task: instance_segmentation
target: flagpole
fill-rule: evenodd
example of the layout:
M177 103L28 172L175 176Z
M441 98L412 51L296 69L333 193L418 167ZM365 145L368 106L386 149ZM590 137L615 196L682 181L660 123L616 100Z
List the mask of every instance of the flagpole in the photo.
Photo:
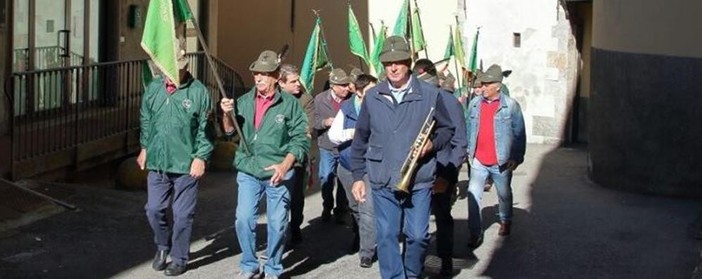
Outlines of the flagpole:
M191 22L195 30L196 30L197 36L205 54L206 58L215 78L220 94L221 99L227 97L220 77L215 67L214 63L210 54L208 46L206 42L199 26L194 16L191 18ZM251 154L247 143L244 137L240 127L237 121L234 113L230 113L229 115L237 133L239 136L241 145L243 145L245 153L249 156ZM189 11L193 11L192 10L188 1L182 1L186 4Z
M411 7L411 3L410 1L406 1L408 6L404 7L407 9L407 19L406 28L409 39L409 45L411 53L411 59L413 65L415 61L415 56L414 39L412 29L412 18Z
M359 57L358 58L361 70L362 71L365 73L365 71L363 66L364 62L363 64L363 59Z

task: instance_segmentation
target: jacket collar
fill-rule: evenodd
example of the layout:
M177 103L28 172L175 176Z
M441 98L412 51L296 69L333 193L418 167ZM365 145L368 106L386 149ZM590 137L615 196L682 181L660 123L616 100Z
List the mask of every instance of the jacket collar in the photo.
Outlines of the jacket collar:
M276 87L274 90L275 90L273 100L273 105L274 105L281 101L281 94L284 94L279 90L280 89ZM254 87L248 92L249 93L251 93L246 95L250 95L251 102L255 102L258 92L256 92L256 88Z
M412 74L409 80L410 86L410 90L404 97L403 102L422 100L423 99L422 88L421 84L418 78ZM388 104L392 103L385 97L380 95L388 95L393 96L390 92L390 84L387 79L382 82L376 86L379 94L374 97L384 102Z

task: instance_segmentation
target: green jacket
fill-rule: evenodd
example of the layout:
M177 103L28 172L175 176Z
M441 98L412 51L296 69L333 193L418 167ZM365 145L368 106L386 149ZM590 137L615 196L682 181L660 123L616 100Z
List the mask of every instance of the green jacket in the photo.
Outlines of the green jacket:
M167 93L163 78L158 78L150 83L143 97L140 113L141 123L141 132L140 143L142 148L146 150L146 168L152 170L184 174L189 173L193 158L198 158L207 161L212 153L213 147L212 139L207 136L208 117L212 109L212 102L206 87L199 81L192 78L187 82L183 84L172 94Z
M264 179L272 176L273 172L264 170L268 166L281 163L288 153L292 154L297 162L302 161L310 148L310 140L306 134L308 127L308 120L304 110L297 99L293 96L276 91L273 103L264 114L262 122L258 130L254 126L254 117L256 89L254 88L249 92L237 99L237 114L245 140L249 147L250 154L246 153L243 147L238 147L233 166L238 170L259 178Z

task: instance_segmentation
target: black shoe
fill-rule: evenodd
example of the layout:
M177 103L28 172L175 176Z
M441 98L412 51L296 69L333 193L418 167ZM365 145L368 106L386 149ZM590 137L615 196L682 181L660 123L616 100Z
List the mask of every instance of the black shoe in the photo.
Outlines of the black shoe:
M187 265L185 264L182 265L171 262L166 268L164 272L165 276L177 276L183 274L187 269Z
M326 223L330 221L331 217L331 210L324 209L321 216L322 222Z
M291 229L290 232L290 238L289 245L291 246L295 246L303 242L303 240L300 229Z
M440 275L445 276L449 276L453 275L453 262L452 258L443 258L441 264Z
M360 261L360 267L364 268L368 268L372 267L372 259L367 257L362 257Z
M483 233L481 233L476 236L471 236L468 245L469 248L475 249L479 247L483 242Z
M159 250L154 257L152 264L152 268L157 271L160 271L165 269L166 267L166 263L168 254L168 250Z
M335 222L338 224L345 224L346 222L346 220L347 212L337 212L334 214L335 220Z

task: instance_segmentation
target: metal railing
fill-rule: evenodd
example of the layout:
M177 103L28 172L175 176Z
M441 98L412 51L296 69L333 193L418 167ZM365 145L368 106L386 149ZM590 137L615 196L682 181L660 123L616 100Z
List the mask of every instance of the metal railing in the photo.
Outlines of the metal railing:
M64 65L65 58L60 56L66 51L63 47L57 46L49 46L45 47L35 47L34 57L35 65L34 69L47 69L61 67ZM29 67L29 57L30 53L29 48L24 48L20 49L15 49L13 53L13 71L18 72L26 71ZM82 65L84 62L84 57L77 53L71 51L68 53L69 65Z
M38 160L55 153L76 150L80 145L130 133L138 135L141 98L144 90L143 79L145 60L133 60L23 72L15 72L10 76L6 94L12 105L12 163ZM203 53L190 53L189 71L207 86L214 102L218 102L220 96L214 76L206 63ZM243 84L240 76L222 61L214 58L216 68L221 77L228 96L237 96L243 93ZM80 160L73 160L72 164L79 168ZM128 146L111 146L126 150ZM40 173L45 170L36 169L32 173ZM118 144L127 145L125 140Z

